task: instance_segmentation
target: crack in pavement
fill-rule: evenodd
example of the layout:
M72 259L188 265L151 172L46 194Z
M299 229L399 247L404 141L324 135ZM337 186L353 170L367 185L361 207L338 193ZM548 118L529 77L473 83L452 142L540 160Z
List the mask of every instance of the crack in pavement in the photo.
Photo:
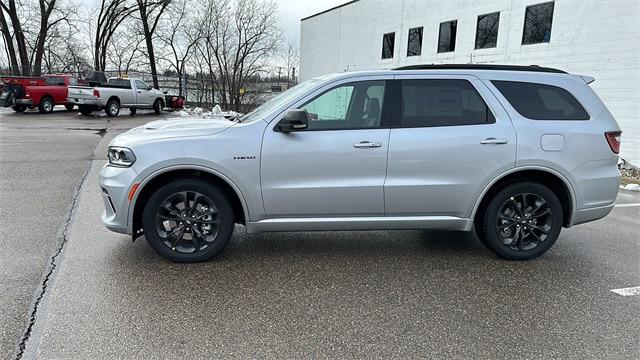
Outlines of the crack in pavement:
M69 231L78 203L82 187L90 172L97 148L107 131L108 127L107 122L107 128L101 129L96 129L99 137L90 151L90 157L87 165L79 181L74 188L71 205L62 227L62 231L57 249L54 252L50 259L49 264L42 281L40 285L40 290L39 294L32 303L32 309L26 329L19 343L15 359L18 360L22 359L28 342L30 338L37 319L38 311L40 305L47 291L51 279L55 270L59 264L57 260L62 253L67 242L67 238Z

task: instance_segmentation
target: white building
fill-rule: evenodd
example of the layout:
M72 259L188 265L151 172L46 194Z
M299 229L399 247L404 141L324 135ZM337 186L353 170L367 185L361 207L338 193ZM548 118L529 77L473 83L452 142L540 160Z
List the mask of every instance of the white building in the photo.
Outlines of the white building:
M591 84L618 121L623 131L621 157L640 167L640 0L442 0L356 0L301 20L301 52L300 79L305 80L326 73L358 70L385 69L414 64L467 63L491 63L529 65L534 64L562 69L571 73L593 76L597 80Z

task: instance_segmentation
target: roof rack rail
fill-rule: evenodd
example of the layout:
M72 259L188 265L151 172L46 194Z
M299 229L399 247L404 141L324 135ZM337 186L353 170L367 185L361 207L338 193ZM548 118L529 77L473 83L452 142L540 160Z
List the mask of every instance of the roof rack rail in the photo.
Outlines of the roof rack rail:
M523 71L535 72L556 73L561 73L566 74L567 72L555 68L543 67L536 65L530 65L526 66L522 65L510 65L488 64L425 64L421 65L411 65L394 68L393 70L434 70L439 69L472 70L490 70Z

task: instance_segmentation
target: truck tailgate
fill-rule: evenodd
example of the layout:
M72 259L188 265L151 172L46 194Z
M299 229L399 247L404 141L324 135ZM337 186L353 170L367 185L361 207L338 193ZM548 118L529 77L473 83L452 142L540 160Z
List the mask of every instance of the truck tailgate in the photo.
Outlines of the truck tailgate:
M93 87L77 86L69 86L68 89L68 98L93 98Z

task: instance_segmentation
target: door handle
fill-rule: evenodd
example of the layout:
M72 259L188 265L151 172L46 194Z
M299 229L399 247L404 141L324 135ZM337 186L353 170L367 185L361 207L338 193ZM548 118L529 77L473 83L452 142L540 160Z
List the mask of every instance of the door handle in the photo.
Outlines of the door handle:
M382 146L383 145L379 142L374 142L364 141L359 142L361 143L357 143L352 146L355 148L377 148Z
M509 140L500 138L501 139L491 137L489 138L487 138L479 142L482 144L493 144L497 145L502 144L507 144Z

